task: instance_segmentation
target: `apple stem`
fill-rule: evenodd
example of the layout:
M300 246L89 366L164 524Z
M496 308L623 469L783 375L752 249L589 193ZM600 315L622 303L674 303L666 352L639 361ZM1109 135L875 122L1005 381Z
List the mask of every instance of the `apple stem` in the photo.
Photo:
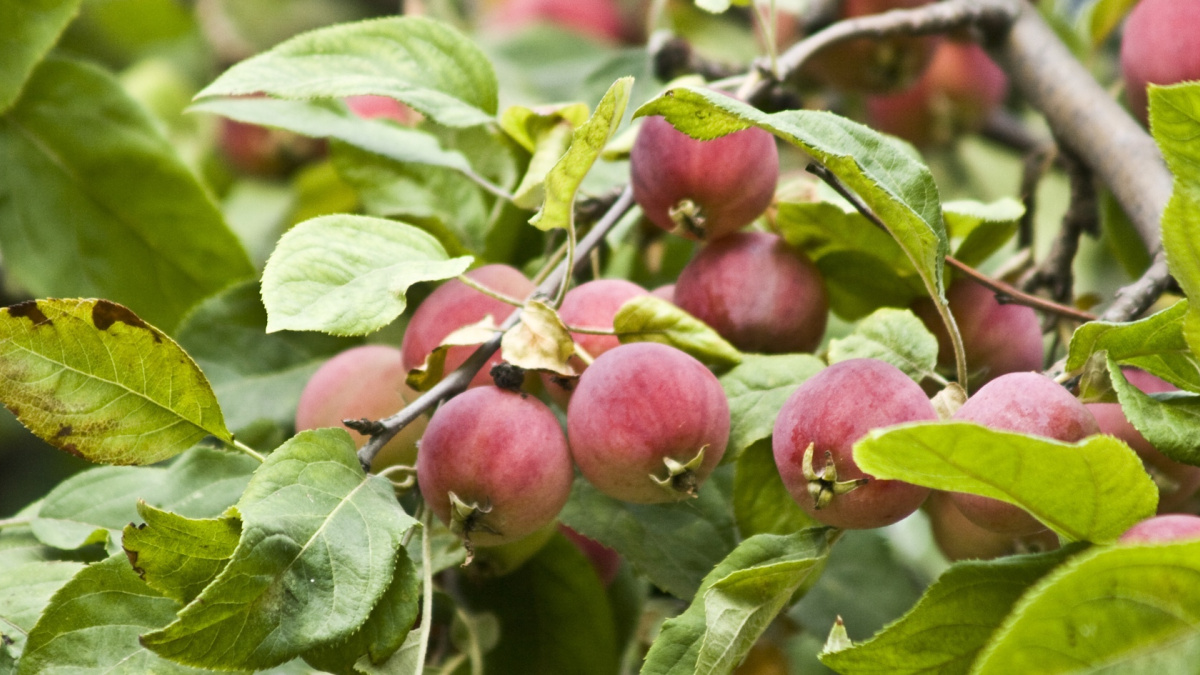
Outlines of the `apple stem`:
M523 301L491 289L465 275L458 275L457 280L474 289L492 298L514 307L521 307L524 305Z
M255 459L261 463L265 461L265 457L247 445L235 439L229 442L229 445L235 449Z

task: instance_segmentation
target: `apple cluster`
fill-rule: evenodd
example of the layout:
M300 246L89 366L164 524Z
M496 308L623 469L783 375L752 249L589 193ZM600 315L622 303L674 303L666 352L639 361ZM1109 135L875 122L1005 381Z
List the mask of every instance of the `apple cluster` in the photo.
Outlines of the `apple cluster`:
M597 278L570 289L557 311L575 343L574 377L546 373L501 387L491 383L498 352L461 393L390 441L375 466L414 465L421 494L436 515L471 546L488 547L513 542L549 528L566 502L577 473L613 499L642 504L666 503L693 497L724 456L731 426L729 404L718 378L696 357L652 341L622 344L613 332L614 317L623 304L651 292L629 281ZM814 353L823 341L829 309L828 291L814 263L775 233L747 228L770 209L779 179L779 158L773 136L753 127L712 140L692 139L658 116L644 119L630 154L631 188L646 220L664 231L696 242L696 252L672 285L653 291L703 322L743 353ZM853 445L875 428L940 419L927 390L889 362L851 358L831 365L802 383L783 405L773 426L772 447L780 477L794 501L818 522L842 529L877 528L897 522L924 507L937 543L948 558L988 557L1059 545L1046 526L1014 505L975 495L942 492L865 474L854 461ZM962 334L973 393L950 419L1068 442L1101 432L1116 435L1136 449L1161 488L1163 512L1181 508L1200 487L1200 469L1171 462L1139 435L1114 403L1083 405L1056 382L1038 373L1044 358L1041 324L1031 308L997 302L992 290L962 278L949 287L946 297ZM399 349L376 344L351 350L330 361L313 376L299 404L296 428L334 425L344 419L377 419L400 408L414 397L403 381L442 351L446 373L462 365L475 346L452 338L462 330L495 328L516 309L501 298L524 300L535 291L534 283L514 267L491 263L438 286L412 314ZM889 42L846 42L814 59L808 73L837 86L869 93L865 106L874 126L922 145L935 145L980 125L1008 94L1005 76L976 45L945 38L904 38ZM938 341L941 366L954 362L949 337L931 302L911 306ZM346 103L358 115L414 123L405 111L354 98ZM843 2L846 17L923 4L926 0ZM1170 386L1144 373L1129 371L1129 381L1148 393ZM1149 20L1138 16L1157 1L1144 0L1129 21L1129 43ZM612 552L568 531L583 546L611 566ZM1128 73L1140 57L1128 46L1126 71L1131 83L1158 80ZM552 17L551 4L530 2L529 12Z

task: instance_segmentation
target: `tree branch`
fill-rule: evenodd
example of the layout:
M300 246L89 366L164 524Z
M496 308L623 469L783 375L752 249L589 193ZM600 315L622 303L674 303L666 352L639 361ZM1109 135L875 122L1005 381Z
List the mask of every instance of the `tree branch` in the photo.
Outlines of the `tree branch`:
M1016 18L1009 29L985 30L985 47L1006 72L1020 93L1043 114L1055 136L1074 151L1110 189L1131 219L1148 251L1157 251L1160 244L1160 219L1172 189L1172 178L1152 138L1100 85L1075 58L1038 14L1036 8L1023 0L961 0L1008 6L1016 11Z
M398 412L386 418L379 420L377 429L368 442L358 451L358 457L365 470L369 470L370 464L384 445L402 429L442 401L464 391L475 375L499 347L504 333L519 322L521 310L517 309L505 320L496 335L481 345L468 357L464 363ZM632 190L627 187L608 211L577 245L578 256L584 257L600 243L604 237L629 209L633 203ZM562 261L555 267L554 271L544 279L534 292L533 296L552 297L559 288L568 272L566 261Z
M1063 218L1061 227L1046 258L1035 268L1027 272L1017 285L1025 292L1032 293L1043 287L1050 291L1050 297L1057 302L1066 303L1070 301L1073 291L1073 279L1072 268L1082 234L1086 232L1094 236L1098 234L1098 206L1096 189L1092 173L1073 153L1064 148L1059 155L1067 170L1071 196L1069 207Z
M1172 281L1167 265L1165 255L1161 249L1156 254L1150 266L1137 281L1118 290L1113 302L1099 317L1101 321L1120 322L1130 321L1142 315L1162 294L1170 285Z
M794 76L814 54L832 45L858 38L882 38L896 36L939 34L970 26L991 27L1007 25L1016 17L1016 10L1011 4L1002 0L946 0L914 9L896 10L839 21L798 42L778 58L777 79L784 82ZM769 63L758 60L755 71L738 92L738 97L753 104L769 91L776 78L772 76Z

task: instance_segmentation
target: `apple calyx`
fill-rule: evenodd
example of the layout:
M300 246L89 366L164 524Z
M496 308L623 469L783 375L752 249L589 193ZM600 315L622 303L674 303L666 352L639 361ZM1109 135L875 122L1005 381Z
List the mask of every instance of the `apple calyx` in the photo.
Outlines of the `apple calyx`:
M819 473L815 471L813 465L814 443L809 443L804 453L802 462L802 470L804 478L808 481L807 490L809 495L813 498L817 511L829 505L836 496L846 494L868 483L868 477L845 481L838 481L836 468L830 450L824 452L825 462Z
M663 461L668 470L668 476L664 479L659 478L653 474L649 474L650 478L657 484L677 496L696 497L699 482L696 477L696 472L703 463L707 445L700 448L696 455L685 463L681 463L670 457L664 457Z
M706 216L704 208L692 200L686 198L679 201L668 210L668 214L675 226L672 233L677 234L694 236L702 240L706 239Z
M492 534L501 535L484 521L484 517L492 511L491 504L466 503L451 490L448 494L451 505L451 520L449 527L451 532L462 537L467 556L461 567L468 567L474 559L474 547L470 538L472 532L481 530Z

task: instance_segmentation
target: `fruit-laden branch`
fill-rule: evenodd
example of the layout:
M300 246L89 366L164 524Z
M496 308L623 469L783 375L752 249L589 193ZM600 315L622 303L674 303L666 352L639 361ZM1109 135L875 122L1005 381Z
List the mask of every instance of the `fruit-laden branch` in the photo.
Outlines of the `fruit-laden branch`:
M367 471L374 458L386 443L402 429L439 403L465 390L472 379L499 347L504 332L516 325L521 317L518 309L500 326L500 330L490 339L478 347L463 364L401 410L371 426L371 438L358 452L359 460ZM604 237L633 204L632 189L626 188L612 206L596 223L576 247L577 258L584 258L603 241ZM544 279L534 292L533 297L554 297L567 274L569 261L564 260L558 264L552 273Z

